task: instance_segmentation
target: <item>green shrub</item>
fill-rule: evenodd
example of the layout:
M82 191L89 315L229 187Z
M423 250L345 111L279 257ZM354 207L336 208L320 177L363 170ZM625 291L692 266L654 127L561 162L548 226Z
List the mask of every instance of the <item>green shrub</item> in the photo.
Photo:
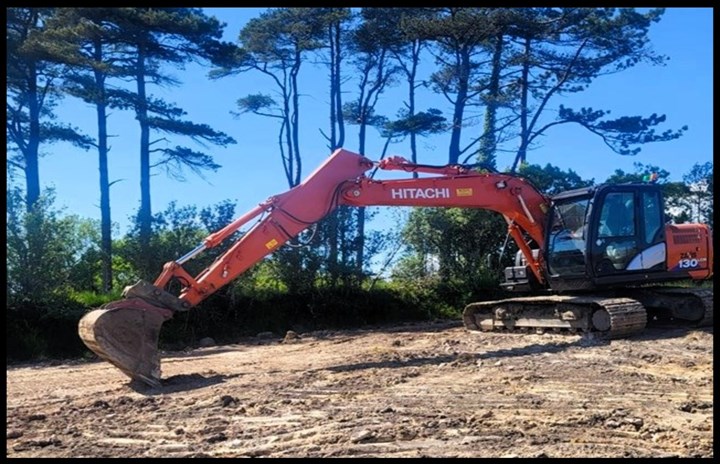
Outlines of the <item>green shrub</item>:
M69 358L82 356L87 350L78 335L77 329L79 320L87 311L86 307L73 300L59 298L53 302L34 303L26 302L7 307L6 318L6 340L7 346L6 357L7 361L23 361L46 358Z
M108 294L104 294L91 291L71 291L69 295L70 299L88 308L98 308L108 303L122 298L120 290Z

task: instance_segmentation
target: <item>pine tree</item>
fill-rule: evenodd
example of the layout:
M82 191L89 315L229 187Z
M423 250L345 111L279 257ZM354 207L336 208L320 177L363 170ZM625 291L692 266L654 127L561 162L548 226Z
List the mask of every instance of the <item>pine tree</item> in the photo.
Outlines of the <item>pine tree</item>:
M26 208L30 213L41 196L39 160L41 155L41 145L47 145L60 141L66 141L84 149L90 148L92 140L70 125L55 122L54 108L62 95L58 89L66 68L53 59L58 53L57 44L47 39L45 23L54 13L54 8L7 8L6 60L7 64L7 113L6 126L8 146L8 166L11 176L17 168L24 173L26 184Z
M186 112L179 107L152 96L149 92L149 85L165 86L178 84L174 77L166 73L167 64L179 68L192 61L215 62L225 58L234 48L220 41L224 26L217 19L206 16L199 8L112 8L105 19L115 25L121 32L121 37L128 49L123 72L135 81L136 90L132 96L132 107L140 126L140 178L141 200L137 219L138 225L141 259L148 257L153 217L152 213L150 180L152 169L162 167L167 174L179 180L184 180L183 169L189 169L200 176L206 170L215 171L220 167L209 154L180 145L162 147L159 143L168 141L163 138L151 140L151 134L156 133L187 137L198 142L207 142L221 146L236 143L233 138L209 126L184 119ZM155 275L158 271L141 265L144 275ZM152 155L160 157L153 162Z

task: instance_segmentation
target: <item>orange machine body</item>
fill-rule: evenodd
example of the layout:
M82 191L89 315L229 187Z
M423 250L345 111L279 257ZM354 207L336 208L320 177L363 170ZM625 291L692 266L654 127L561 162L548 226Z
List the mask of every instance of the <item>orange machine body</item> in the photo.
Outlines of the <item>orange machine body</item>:
M668 271L675 272L686 272L694 279L704 279L712 277L713 249L711 228L704 224L667 224L665 228L666 244L667 248L666 261Z

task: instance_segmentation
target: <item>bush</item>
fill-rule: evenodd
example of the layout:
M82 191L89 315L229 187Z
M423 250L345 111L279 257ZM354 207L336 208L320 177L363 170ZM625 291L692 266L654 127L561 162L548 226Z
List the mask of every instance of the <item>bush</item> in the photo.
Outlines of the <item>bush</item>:
M87 350L78 335L78 323L80 319L87 311L85 306L71 299L58 299L53 302L44 302L39 304L30 302L20 303L7 308L6 317L6 341L7 345L6 358L7 362L16 361L24 361L49 358L70 358L83 356Z
M372 290L353 288L320 288L307 293L291 294L282 289L275 290L265 287L257 291L242 287L216 293L194 310L176 315L171 321L166 322L161 335L161 343L163 347L175 349L192 344L201 338L209 336L220 342L234 341L238 338L268 331L281 335L290 329L301 332L324 329L342 329L417 320L427 320L439 317L443 314L432 306L434 299L420 296L406 289L381 286Z

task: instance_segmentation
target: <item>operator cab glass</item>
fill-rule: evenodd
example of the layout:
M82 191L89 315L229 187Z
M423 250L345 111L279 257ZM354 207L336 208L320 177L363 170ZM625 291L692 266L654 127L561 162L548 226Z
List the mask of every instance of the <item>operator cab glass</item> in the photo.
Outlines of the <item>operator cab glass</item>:
M551 216L548 255L549 270L552 275L567 276L585 275L586 263L586 241L587 231L585 226L590 197L582 197L558 201L554 203Z

